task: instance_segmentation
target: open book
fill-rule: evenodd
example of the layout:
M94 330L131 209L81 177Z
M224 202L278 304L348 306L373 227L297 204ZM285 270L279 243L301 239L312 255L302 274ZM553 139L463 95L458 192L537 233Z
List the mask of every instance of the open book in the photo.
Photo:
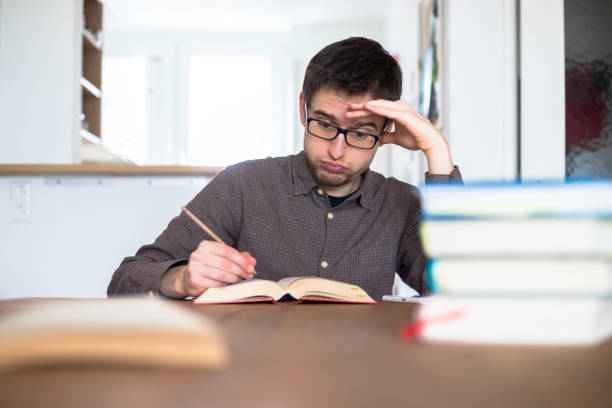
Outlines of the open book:
M193 301L196 304L242 303L255 302L291 303L298 303L304 301L353 303L364 303L373 304L377 303L359 286L317 277L294 277L282 279L278 282L254 279L227 286L208 289Z
M206 317L171 302L147 298L126 298L122 299L58 300L31 301L18 308L14 312L3 314L0 320L0 371L22 367L93 364L129 366L184 368L192 369L219 368L225 365L229 357L229 351L217 325Z

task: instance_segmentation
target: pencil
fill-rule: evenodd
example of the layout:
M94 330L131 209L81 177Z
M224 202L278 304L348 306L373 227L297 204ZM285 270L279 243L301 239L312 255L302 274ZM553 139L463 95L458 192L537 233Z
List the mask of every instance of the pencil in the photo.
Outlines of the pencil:
M180 209L189 217L199 226L205 231L217 242L225 245L225 243L211 230L199 219L190 211L185 207L184 206ZM256 271L252 271L254 275L257 275Z

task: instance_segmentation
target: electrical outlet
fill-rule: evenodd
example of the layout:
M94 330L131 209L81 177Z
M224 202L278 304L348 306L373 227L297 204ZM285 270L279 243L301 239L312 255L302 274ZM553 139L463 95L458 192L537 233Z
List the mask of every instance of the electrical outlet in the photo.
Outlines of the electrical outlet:
M14 221L22 221L29 222L31 219L31 183L11 183L11 219Z

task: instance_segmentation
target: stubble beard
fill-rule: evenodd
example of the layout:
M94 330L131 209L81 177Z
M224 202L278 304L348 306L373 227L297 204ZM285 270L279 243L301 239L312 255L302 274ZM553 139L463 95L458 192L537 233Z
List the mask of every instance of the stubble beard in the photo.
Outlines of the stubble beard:
M342 186L348 183L349 177L345 174L334 174L327 172L325 169L319 168L314 171L315 177L315 181L319 184L323 186L338 187Z
M306 160L311 173L316 183L321 187L339 187L347 184L351 181L350 174L347 173L339 174L330 173L323 168L314 164L310 156L307 154L305 154Z

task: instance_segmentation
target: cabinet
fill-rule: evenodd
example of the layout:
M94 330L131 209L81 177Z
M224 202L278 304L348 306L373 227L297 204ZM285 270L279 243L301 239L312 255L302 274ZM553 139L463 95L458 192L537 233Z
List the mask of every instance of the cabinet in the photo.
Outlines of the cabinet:
M103 2L96 0L0 0L0 164L75 164L96 159L92 152L103 152L101 144L101 127L103 28Z
M81 127L80 132L83 143L100 144L101 134L102 64L103 34L103 3L98 0L84 0L83 4L82 27L82 67L80 80L81 90Z
M81 162L81 125L79 117L82 111L82 87L80 79L82 75L82 25L84 0L0 0L0 164L73 164Z

